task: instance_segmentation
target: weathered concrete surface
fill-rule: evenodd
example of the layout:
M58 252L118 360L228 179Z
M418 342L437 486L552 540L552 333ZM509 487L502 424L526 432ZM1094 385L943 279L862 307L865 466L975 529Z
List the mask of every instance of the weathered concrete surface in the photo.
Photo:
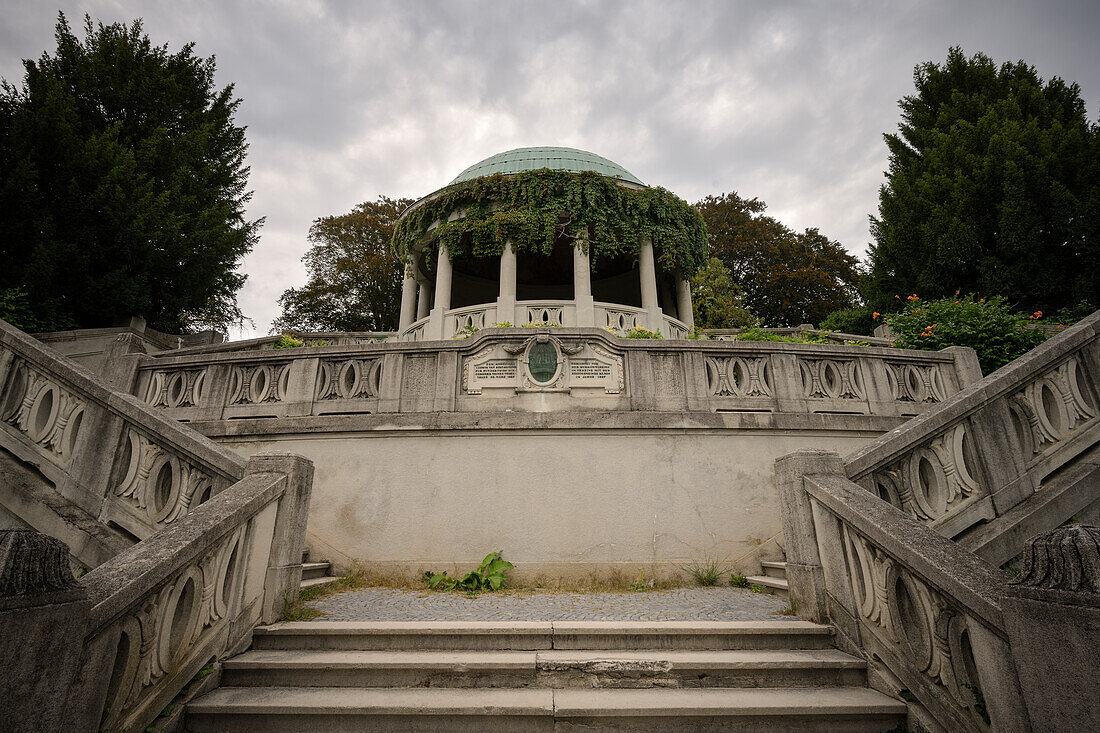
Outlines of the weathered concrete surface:
M68 549L60 541L31 530L0 531L0 657L5 660L6 669L0 681L0 730L12 732L43 733L61 730L65 706L82 650L90 605L85 591L71 575Z
M455 572L474 568L486 553L500 549L517 567L517 577L575 577L618 570L628 575L681 574L683 564L712 557L751 575L759 571L759 547L781 531L779 509L770 474L775 457L802 447L824 447L847 452L874 436L869 432L709 429L678 421L664 428L652 415L640 417L632 430L619 414L610 428L594 414L588 427L545 429L515 427L503 429L379 429L346 434L281 435L277 438L223 437L220 442L246 456L258 451L289 450L312 459L317 470L308 528L310 546L341 570L357 559L374 568L417 575L428 569ZM766 560L779 553L774 545L766 546Z

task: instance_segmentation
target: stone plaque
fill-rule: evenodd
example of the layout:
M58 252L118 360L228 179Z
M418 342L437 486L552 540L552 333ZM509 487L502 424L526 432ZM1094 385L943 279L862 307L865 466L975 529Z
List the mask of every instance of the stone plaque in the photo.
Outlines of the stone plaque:
M546 384L553 380L558 368L558 351L552 342L534 342L528 352L528 366L532 379L541 384Z

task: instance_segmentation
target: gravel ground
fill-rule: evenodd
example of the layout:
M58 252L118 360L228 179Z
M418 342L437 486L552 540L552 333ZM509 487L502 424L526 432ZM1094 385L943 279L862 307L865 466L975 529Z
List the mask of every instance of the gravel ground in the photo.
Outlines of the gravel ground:
M615 593L561 593L541 591L528 591L505 594L484 593L474 596L453 592L369 588L340 593L309 603L325 614L317 620L334 621L541 621L569 620L620 621L720 621L797 620L796 616L782 615L775 613L787 607L787 601L774 596L733 588L684 588L661 591Z

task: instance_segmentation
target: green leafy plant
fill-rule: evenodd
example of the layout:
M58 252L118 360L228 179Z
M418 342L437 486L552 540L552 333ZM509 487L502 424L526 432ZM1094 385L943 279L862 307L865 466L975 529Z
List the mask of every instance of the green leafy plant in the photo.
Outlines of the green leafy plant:
M461 578L455 578L448 575L446 571L435 573L431 571L425 571L423 578L431 590L461 590L471 593L498 590L506 586L507 580L504 573L515 566L511 563L501 558L502 550L487 555L476 570L470 572Z
M797 615L793 605L793 601L788 601L787 605L780 609L776 611L771 612L771 615L785 615L790 616Z
M644 571L640 570L638 575L631 583L629 587L631 591L639 592L653 589L656 585L656 579L651 579L647 580L644 575Z
M625 331L622 337L632 339L664 339L660 331L652 331L640 326L635 326Z
M729 582L731 586L739 588L748 588L750 584L746 576L740 573L731 573Z
M906 348L936 350L951 346L968 346L975 349L984 375L988 374L1015 359L1042 341L1045 337L1041 331L1028 327L1029 316L1013 312L1001 298L995 297L987 300L972 295L925 301L913 294L908 296L901 312L884 316L884 321L893 332L896 346Z
M452 185L407 211L396 224L393 236L394 249L403 258L426 236L428 252L437 252L441 243L451 258L467 256L490 258L499 256L508 240L515 251L548 255L561 237L587 249L593 262L637 253L644 238L653 242L656 259L663 269L691 277L707 260L707 230L699 211L667 190L655 186L639 189L621 187L615 180L590 171L575 173L546 169L483 176ZM449 221L451 213L461 210L463 217Z
M784 336L758 328L749 328L737 334L736 339L742 341L778 342L793 343L810 343L821 344L828 343L828 339L824 336L813 335L797 336Z
M540 321L538 322L530 322L522 324L520 327L527 328L557 328L561 327L559 323L547 321Z
M496 328L510 328L514 325L509 321L501 321L499 322L493 323L491 327Z
M471 325L466 325L452 336L452 340L459 340L468 338L474 335L480 330L478 327Z
M298 348L306 346L304 341L290 334L281 334L277 340L272 345L272 349L279 349Z
M769 593L769 588L761 584L751 583L749 586L749 590L754 593L759 593L764 594Z
M818 324L821 330L826 331L857 335L871 335L876 324L873 319L871 307L859 307L861 308L842 309L834 311Z

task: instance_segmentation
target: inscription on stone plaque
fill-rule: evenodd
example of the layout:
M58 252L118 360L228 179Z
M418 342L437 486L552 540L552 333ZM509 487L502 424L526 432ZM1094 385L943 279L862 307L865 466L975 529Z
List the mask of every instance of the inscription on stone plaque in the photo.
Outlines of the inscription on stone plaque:
M611 365L595 359L572 359L569 364L570 368L570 376L575 379L582 380L602 380L611 376L612 372Z
M479 364L473 365L473 376L477 379L482 380L505 379L515 379L517 372L517 365L515 359L492 359Z

